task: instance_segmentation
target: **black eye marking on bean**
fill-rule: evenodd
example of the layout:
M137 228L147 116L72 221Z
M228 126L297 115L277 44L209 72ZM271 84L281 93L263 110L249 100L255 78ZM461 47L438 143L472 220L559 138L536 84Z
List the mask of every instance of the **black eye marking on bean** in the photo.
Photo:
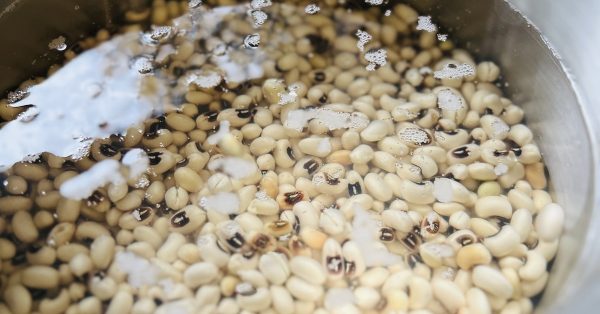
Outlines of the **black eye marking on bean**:
M207 121L210 122L214 122L216 121L218 116L218 112L207 112L203 115L207 117Z
M408 264L410 268L414 268L417 264L422 263L422 260L419 254L417 253L413 254L409 254L406 258Z
M288 156L289 156L290 159L295 160L295 157L293 149L291 147L287 147L286 151Z
M356 270L356 266L355 262L347 260L344 260L344 273L347 275L353 275Z
M325 73L318 71L319 72L315 72L314 76L314 80L317 82L321 82L325 81L326 77Z
M236 109L237 116L242 119L247 119L251 117L252 117L252 111L248 109Z
M100 151L104 156L111 157L115 156L118 152L112 145L108 144L101 144L100 147Z
M384 227L380 229L379 234L379 239L382 241L386 242L390 242L394 240L395 238L395 234L393 229L388 227Z
M505 142L513 152L514 152L517 157L521 155L522 154L522 150L520 146L515 142L513 140L507 139Z
M420 243L420 241L418 235L414 232L410 232L402 239L402 243L409 249L412 250L416 250Z
M163 122L153 122L148 128L148 129L144 135L145 138L150 139L156 138L159 134L158 134L160 130L165 128Z
M92 195L87 198L87 204L89 207L93 207L96 206L104 200L104 195L100 192L97 190L93 192Z
M497 157L506 156L510 153L509 152L508 150L495 150L493 153L494 156Z
M139 221L143 221L150 217L152 213L152 209L149 207L142 207L135 210L134 211L134 217Z
M319 102L322 104L325 104L326 103L328 99L327 95L324 95L319 98Z
M452 155L457 158L467 158L470 154L469 150L467 146L462 146L457 148L452 151Z
M318 168L319 166L318 162L312 159L308 161L303 165L303 167L306 171L307 169L308 174L310 175L314 173Z
M362 190L361 186L359 182L357 182L353 184L349 183L348 186L349 195L352 196L360 194L362 194Z
M476 239L469 235L463 235L459 237L455 240L463 246L469 245L475 243L476 241Z
M234 233L236 234L232 237L226 240L229 245L234 248L238 249L242 247L245 243L245 241L243 237L240 233Z
M326 259L326 266L329 271L335 274L342 273L344 270L344 261L342 257L340 256L328 256Z
M315 53L319 54L323 54L329 50L330 45L329 41L320 36L316 34L309 34L305 36L308 39L312 46Z
M150 165L156 165L160 163L161 162L161 158L162 152L149 152L151 153L147 153L149 159Z
M181 159L179 162L176 163L176 168L184 167L188 164L189 160L186 158Z
M293 191L295 192L290 192L284 193L285 201L287 204L292 205L293 205L299 202L303 199L304 196L302 192L298 191Z
M176 227L182 227L188 224L190 220L185 211L180 211L172 216L171 219L171 224Z
M333 177L326 173L324 173L327 184L332 185L336 185L340 183L340 179L336 177Z
M36 243L32 244L27 248L27 252L35 254L36 253L42 248L42 246Z

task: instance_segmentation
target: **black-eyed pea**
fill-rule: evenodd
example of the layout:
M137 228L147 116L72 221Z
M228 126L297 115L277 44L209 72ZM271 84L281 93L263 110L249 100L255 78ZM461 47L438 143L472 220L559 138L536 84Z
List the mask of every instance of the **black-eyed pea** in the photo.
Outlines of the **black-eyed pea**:
M525 167L520 163L516 163L504 174L499 177L498 181L503 188L507 189L513 187L515 183L524 178L526 174L525 171Z
M276 144L273 153L277 166L284 168L289 168L295 165L296 159L294 152L290 144L289 140L281 139L276 142Z
M464 246L458 249L456 256L456 262L458 266L462 269L467 270L471 269L474 265L486 265L491 264L492 256L487 248L483 244L477 243L472 243Z
M95 239L101 236L111 236L110 231L106 227L99 223L90 221L85 221L78 224L75 233L75 238L79 240L88 239Z
M538 162L536 163L529 164L525 166L525 179L531 184L532 188L541 190L546 188L547 184L547 181L545 173L545 168L544 163Z
M451 214L449 220L449 224L456 229L461 230L467 229L469 227L469 223L470 217L465 211L461 210Z
M135 210L125 213L118 217L118 221L117 223L120 228L128 230L132 230L138 226L145 225L149 225L152 221L155 215L155 212L153 208L145 206L134 209Z
M33 216L33 220L34 224L38 230L42 230L50 227L54 225L55 221L54 220L53 214L48 211L42 210L40 211L39 211Z
M510 225L504 225L498 233L492 236L488 237L483 240L483 243L494 257L502 257L512 253L519 245L521 242L520 237L516 230Z
M540 210L535 218L534 223L535 230L541 240L549 242L553 241L559 238L559 237L562 232L563 226L565 219L565 214L563 208L559 205L555 203L551 203L546 205Z
M117 291L111 299L106 310L106 314L110 314L125 313L130 312L133 305L134 299L130 292L126 291Z
M322 157L320 158L327 157L332 151L332 146L330 138L326 137L310 137L300 140L298 143L298 147L301 152L305 154L317 157Z
M394 121L399 122L406 122L415 120L420 114L421 108L418 104L412 103L404 103L394 99L389 98L389 99L383 97L380 101L384 107L384 100L385 100L386 106L391 108L390 112Z
M549 261L553 259L556 254L558 249L559 239L557 239L553 241L544 241L542 240L538 241L537 245L534 250L540 253L545 257L546 261Z
M415 148L423 146L428 145L432 142L433 138L431 134L426 130L414 124L410 123L400 123L397 128L397 132L396 133L401 142L407 146L413 148Z
M11 214L15 213L19 211L28 211L33 206L33 202L30 197L20 196L5 196L0 198L0 213L5 214Z
M469 133L462 129L457 129L449 131L440 130L434 132L434 137L437 144L445 149L451 150L452 149L468 143L469 141Z
M445 279L434 279L432 282L432 289L434 297L438 299L441 302L445 309L447 309L452 312L456 312L466 304L465 296L458 285L452 281Z
M353 130L347 130L342 134L341 139L342 147L347 150L352 150L360 144L360 135L357 131Z
M366 164L374 158L374 152L372 148L368 145L364 144L362 144L354 148L350 154L350 160L355 164Z
M426 155L413 155L410 160L410 162L420 168L422 176L425 178L430 178L438 173L438 167L436 162L430 157Z
M481 155L481 151L479 145L469 144L461 146L448 151L447 156L447 161L449 165L460 163L468 165L478 160Z
M215 235L211 234L204 235L200 235L198 238L197 243L200 249L200 254L203 260L214 264L220 267L227 265L230 255L221 248L217 243L217 239Z
M148 154L150 162L150 173L157 175L162 174L174 167L177 161L174 154L166 150L160 150L153 151Z
M271 304L271 295L268 288L262 287L257 288L248 283L242 282L236 286L236 302L243 310L256 312L261 311L268 309Z
M518 274L521 280L528 281L534 281L540 278L546 272L547 264L545 257L540 253L536 251L528 251L526 255L526 260L524 265L518 269Z
M83 253L79 253L72 258L69 262L69 267L71 271L75 276L80 277L89 272L93 269L94 265L91 259L87 254Z
M519 123L523 120L524 116L524 112L523 109L515 105L511 104L509 106L505 107L503 112L501 115L501 117L507 124L512 125Z
M485 82L493 82L498 79L498 78L500 74L500 70L498 66L494 63L489 61L485 61L487 62L482 62L477 65L476 74L477 72L477 77L480 81Z
M480 120L481 125L490 139L497 139L502 140L508 137L509 132L510 128L503 120L496 116L490 115L484 115Z
M26 243L30 243L36 241L40 233L34 223L33 219L28 211L22 211L22 210L15 213L12 218L11 223L13 232L16 237L21 241Z
M45 246L34 245L28 250L26 254L27 260L31 265L42 265L51 266L56 260L56 252L53 247Z
M538 279L531 281L523 281L521 282L521 286L522 296L525 297L530 298L538 294L543 290L547 283L549 275L548 272L544 272L542 276L541 275Z

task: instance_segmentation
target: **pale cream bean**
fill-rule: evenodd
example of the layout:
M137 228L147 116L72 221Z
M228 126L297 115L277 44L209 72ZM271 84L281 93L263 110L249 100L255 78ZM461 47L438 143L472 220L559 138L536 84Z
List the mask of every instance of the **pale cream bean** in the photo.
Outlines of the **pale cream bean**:
M482 181L496 180L497 176L492 165L487 163L476 162L468 165L469 176L474 179Z
M39 311L42 313L51 313L56 314L65 312L69 306L71 301L67 289L62 289L58 295L54 299L48 298L44 298L39 304Z
M421 205L432 204L435 200L433 183L429 181L424 182L420 183L415 183L408 180L404 180L401 188L402 190L402 195L404 199L409 202Z
M531 212L525 208L520 208L514 212L511 218L510 224L513 228L518 234L521 242L525 242L527 239L530 233L533 229L533 221Z
M551 203L544 206L539 212L535 218L534 222L535 230L541 240L549 242L553 241L559 238L562 233L563 226L565 218L564 210L561 206L555 203Z
M60 282L59 275L58 271L55 268L47 266L30 266L24 270L21 274L21 281L26 287L40 289L52 289L58 286Z
M320 263L313 259L309 257L301 256L294 256L290 261L290 269L293 275L304 280L310 284L320 285L324 283L326 279L326 275Z
M0 260L7 260L12 259L15 255L16 251L16 247L14 243L4 238L0 238Z
M332 151L332 145L330 139L327 137L309 137L299 141L298 146L301 152L308 155L319 157L323 158L328 156Z
M354 289L354 295L355 303L360 309L365 310L373 310L381 299L381 296L377 290L373 288L369 287L364 287L360 286Z
M279 213L279 206L277 202L271 198L266 199L256 199L252 200L248 206L247 211L254 214L259 215L267 216L272 215Z
M88 255L84 253L79 253L72 258L69 262L69 266L72 272L75 276L80 277L89 272L93 269L94 265L93 265L92 261Z
M298 299L298 300L315 302L321 299L324 293L323 287L319 285L313 285L298 277L292 276L287 280L286 285L287 290L291 293L291 295Z
M148 226L137 226L133 231L133 238L137 241L144 242L150 244L154 249L158 249L163 243L163 238L159 232L155 228Z
M477 65L476 73L479 80L483 82L494 82L499 77L500 71L499 67L494 63L490 61L485 61L487 62L482 62Z
M504 225L498 233L490 237L485 238L483 241L484 244L489 250L494 257L502 257L507 255L517 248L521 241L519 235L511 225Z
M409 232L413 229L414 223L413 221L406 211L389 209L382 212L381 215L383 223L401 232L405 232L405 233Z
M231 256L217 245L217 237L213 234L207 234L205 235L201 235L198 237L197 244L200 249L200 254L203 260L214 264L219 267L221 267L227 264Z
M432 288L434 297L439 300L447 310L451 312L455 312L466 304L465 296L458 285L451 281L443 279L434 279L432 282Z
M544 272L539 278L533 281L522 281L521 284L521 290L524 297L526 297L530 298L542 292L547 283L549 275L548 272Z
M183 275L184 283L186 286L193 289L205 284L209 283L219 276L219 270L214 264L205 262L200 262L189 266L185 271Z
M120 210L125 211L129 211L141 206L145 192L141 190L134 190L130 192L129 192L126 196L114 204Z
M191 118L184 114L172 112L165 117L165 121L168 126L178 131L184 132L188 132L194 129L196 125L195 121Z
M431 285L429 281L425 279L418 276L413 276L410 280L408 284L409 294L409 308L413 310L423 309L430 303L433 297L433 293Z
M488 249L483 245L479 243L475 243L473 244L467 245L459 249L456 256L456 261L458 266L462 269L467 270L476 265L486 265L490 263L492 259L492 257Z
M157 252L157 257L163 261L172 262L177 258L177 252L181 246L187 242L186 237L179 233L171 233L163 244Z
M393 192L392 190L381 177L374 173L370 173L365 176L364 181L366 189L370 195L371 195L376 199L380 201L385 202L389 201L393 196Z
M374 157L374 152L373 150L370 146L365 144L362 144L354 148L350 154L350 158L353 163L358 164L366 164L371 161Z
M275 145L276 141L274 139L267 137L258 137L251 142L249 148L251 153L255 156L266 154L270 153L275 147Z
M86 221L78 224L77 228L75 232L75 238L79 240L88 239L95 239L101 236L111 236L110 231L103 225L99 223L90 221Z
M98 236L92 243L90 249L90 256L95 268L100 269L105 269L109 266L113 256L115 252L115 241L113 237L109 236Z
M547 185L547 180L545 174L545 167L543 163L539 162L535 163L529 164L525 166L525 176L526 180L530 183L533 188L538 189L545 189Z
M375 166L385 171L393 173L396 172L396 163L397 161L395 157L389 153L382 151L376 151L373 156L372 163Z
M478 216L484 218L495 216L501 217L509 219L512 215L512 207L510 203L506 197L502 196L487 196L478 199L475 204L475 211Z
M321 211L319 222L320 229L328 234L334 236L341 234L345 231L346 223L343 213L337 209L331 208L326 208Z
M188 204L189 199L189 195L187 191L181 187L177 187L173 186L166 191L165 196L165 201L167 206L172 209L177 210L182 208Z
M465 211L461 210L451 214L449 220L449 224L456 229L461 230L466 229L469 227L469 223L470 217Z
M486 197L489 196L499 196L502 192L502 187L495 181L489 181L487 182L483 182L477 189L477 193L480 198Z
M272 283L276 285L281 285L286 281L290 274L290 269L287 261L284 255L274 252L270 252L261 256L258 267L267 279Z
M515 188L510 190L507 194L509 200L513 208L521 208L526 209L531 211L534 210L534 203L532 198L525 193Z
M29 212L24 210L20 210L15 213L12 218L11 223L13 232L16 237L21 241L28 243L34 242L38 238L39 234L37 229Z
M541 253L534 251L528 251L525 264L520 268L518 270L519 277L523 280L528 281L534 281L541 277L545 273L547 265L546 259Z
M378 149L384 152L397 156L406 156L409 152L409 148L396 136L390 136L384 138L377 143Z
M187 167L179 167L174 173L174 177L176 184L184 189L189 192L197 192L201 190L204 186L204 182L199 174L195 171Z
M236 298L237 303L242 309L255 312L265 310L271 305L271 295L268 289L264 287L260 287L256 288L251 285L247 283L240 283L236 288L237 293Z
M385 121L379 120L375 120L370 122L370 124L365 129L360 132L361 140L368 142L377 142L383 139L387 134L388 129Z
M10 313L19 314L26 314L32 312L32 299L31 295L27 289L21 285L11 285L6 287L3 294L3 299L10 310Z
M289 291L285 288L281 286L276 285L272 285L270 288L271 298L273 303L273 307L278 313L285 314L290 314L294 313L294 301Z
M466 293L467 309L472 313L491 314L492 312L491 306L485 293L479 288L474 287L469 289Z
M213 173L208 179L206 183L206 187L213 193L226 192L230 192L234 189L232 180L226 175L222 173Z
M498 270L494 268L489 266L480 265L474 267L472 277L474 285L492 295L504 299L508 299L513 293L513 287L504 275Z
M133 306L134 299L130 292L124 291L118 291L111 300L106 311L107 314L112 314L125 313L129 312Z

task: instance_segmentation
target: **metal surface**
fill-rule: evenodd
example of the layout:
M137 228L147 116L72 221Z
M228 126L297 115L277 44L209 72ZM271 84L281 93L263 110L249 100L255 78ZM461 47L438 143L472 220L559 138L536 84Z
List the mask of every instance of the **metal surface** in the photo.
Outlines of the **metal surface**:
M566 210L567 217L566 228L548 286L538 309L546 313L561 313L574 306L578 306L582 312L598 301L593 298L600 293L600 284L595 284L591 274L600 271L600 251L593 242L600 240L596 230L600 230L600 209L597 205L600 174L598 169L597 138L591 136L599 131L599 126L589 116L591 109L582 110L571 82L566 74L560 61L547 46L539 32L505 2L501 0L456 0L452 1L412 0L413 4L425 14L431 14L444 32L448 32L464 46L477 53L479 58L495 60L501 64L505 79L509 84L507 91L510 97L525 109L528 125L532 128L543 153L551 176L553 194ZM106 23L106 6L100 5L104 1L46 0L42 1L22 0L16 2L28 2L16 7L11 11L3 11L10 1L0 1L0 34L4 44L9 38L11 43L0 51L0 71L4 71L0 83L0 91L13 87L29 75L39 73L49 63L46 56L48 41L61 34L78 36ZM56 15L69 18L58 18L46 12L39 13L41 2L51 4L61 3ZM561 14L572 14L566 11L554 11L552 23L562 25ZM593 58L597 50L578 51L577 58ZM591 82L587 81L581 86L585 95L592 95L586 90L596 88ZM25 20L31 21L30 15L37 18L36 24L21 22ZM79 11L69 11L68 6L80 5ZM582 11L577 14L593 16L593 12ZM585 39L571 40L575 45ZM32 60L40 60L33 65L29 64ZM6 25L20 25L16 29Z

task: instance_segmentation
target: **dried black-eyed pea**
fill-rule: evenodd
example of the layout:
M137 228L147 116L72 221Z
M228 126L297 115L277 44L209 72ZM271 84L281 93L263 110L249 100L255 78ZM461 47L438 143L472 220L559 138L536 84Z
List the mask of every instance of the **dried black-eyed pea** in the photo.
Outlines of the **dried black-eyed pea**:
M264 233L256 232L249 233L247 238L250 245L253 249L259 252L264 253L273 251L276 247L276 239L272 236Z
M12 175L13 176L8 176L1 184L3 185L7 192L13 195L22 195L27 192L28 188L28 185L26 180L20 176Z
M342 247L335 239L330 238L325 241L323 246L322 255L321 253L323 267L325 268L330 279L337 279L341 278L344 274L345 270L344 263L344 257Z
M155 216L155 210L151 207L141 207L135 209L130 212L122 214L119 218L118 223L119 227L126 230L132 230L138 226L145 225L151 225L152 221Z
M265 230L270 234L275 237L279 237L284 236L290 234L293 230L293 224L288 221L284 220L278 220L270 222L269 223L265 225Z

